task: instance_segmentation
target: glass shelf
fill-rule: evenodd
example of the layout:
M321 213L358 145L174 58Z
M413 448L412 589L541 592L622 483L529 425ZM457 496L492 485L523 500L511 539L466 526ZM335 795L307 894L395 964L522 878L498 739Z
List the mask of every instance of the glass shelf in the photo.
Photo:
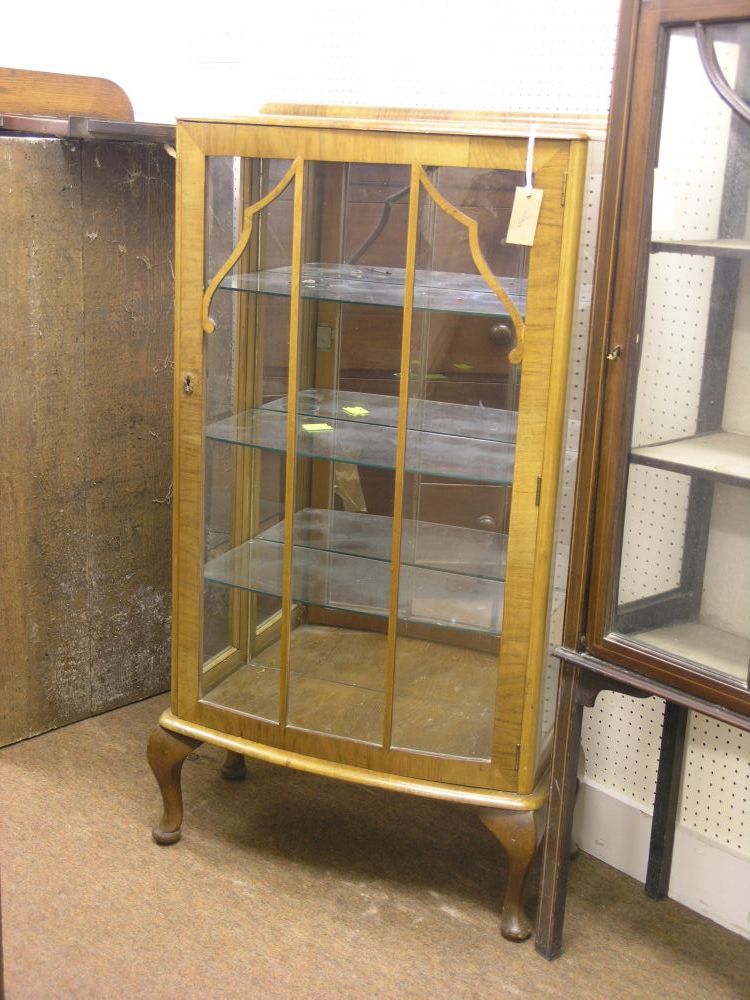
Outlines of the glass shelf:
M405 620L500 635L503 601L506 536L451 526L405 520L399 590L399 616ZM295 514L292 574L292 597L294 602L387 617L389 601L391 568L389 559L392 522L388 517L338 511L306 509ZM277 597L282 593L284 524L279 525L205 563L205 580Z
M652 252L660 252L699 255L727 258L750 258L750 240L737 238L716 238L718 239L694 240L653 240L651 246Z
M405 564L498 581L504 579L507 537L499 533L404 518L401 545L401 562ZM393 520L388 516L309 508L294 513L294 542L297 546L390 562ZM283 544L284 526L281 522L263 533L263 539Z
M511 443L515 442L517 426L517 412L485 407L412 398L409 402L408 423L409 428L420 432ZM398 397L386 395L314 388L301 391L298 395L298 413L309 417L336 419L362 425L374 425L395 428L398 422ZM287 413L289 399L282 397L265 404L263 408Z
M405 269L343 264L308 263L302 266L301 290L302 298L348 303L404 307ZM507 311L480 275L422 270L415 271L414 309L496 317L507 316ZM281 267L248 274L230 275L219 286L229 290L289 297L291 284L291 267ZM498 277L498 281L523 317L526 304L526 279Z
M732 484L744 486L750 485L750 435L745 435L720 432L681 439L665 443L637 448L631 452L631 460L636 463L688 474L698 474Z
M409 405L406 459L406 470L436 477L500 484L511 484L515 452L516 412L415 399ZM367 467L393 469L395 464L398 409L398 397L363 393L345 393L332 390L309 389L298 395L298 428L296 446L298 456L351 463ZM284 397L209 425L205 434L211 439L278 452L286 452L286 427L288 400Z

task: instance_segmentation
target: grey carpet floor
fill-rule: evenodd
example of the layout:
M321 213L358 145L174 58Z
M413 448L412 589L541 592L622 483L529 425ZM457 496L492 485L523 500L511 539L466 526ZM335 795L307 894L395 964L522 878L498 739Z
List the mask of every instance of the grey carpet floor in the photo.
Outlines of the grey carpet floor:
M499 937L497 911L505 874L500 848L469 809L371 790L249 761L247 781L232 784L219 776L222 753L205 745L185 763L183 781L186 811L182 842L167 848L152 843L149 830L159 811L158 793L145 761L145 741L167 699L160 697L0 750L0 853L6 986L8 998L129 997L184 998L612 998L750 998L750 944L675 903L648 901L638 883L583 854L572 865L563 956L551 964L538 957L530 941L516 946ZM535 882L528 893L529 908L534 908Z

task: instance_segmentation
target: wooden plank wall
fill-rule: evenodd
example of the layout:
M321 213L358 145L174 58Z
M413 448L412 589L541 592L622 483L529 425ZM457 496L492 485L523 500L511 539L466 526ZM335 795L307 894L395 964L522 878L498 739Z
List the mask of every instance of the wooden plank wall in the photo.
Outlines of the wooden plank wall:
M159 145L4 137L0 139L0 215L5 229L0 244L0 344L4 361L0 408L0 746L162 691L168 686L170 524L174 161Z

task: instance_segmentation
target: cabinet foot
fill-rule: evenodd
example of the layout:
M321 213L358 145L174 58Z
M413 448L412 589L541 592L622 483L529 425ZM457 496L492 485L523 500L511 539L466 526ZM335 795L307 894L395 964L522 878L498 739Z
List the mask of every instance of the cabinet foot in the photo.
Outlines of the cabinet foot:
M226 757L221 769L221 774L226 780L235 781L243 780L246 776L246 764L244 754L229 750L226 753Z
M158 726L153 731L149 739L147 753L148 761L159 786L163 802L163 814L159 823L153 828L152 835L156 843L163 845L173 844L180 839L183 814L183 807L181 787L181 772L184 761L191 752L201 745L201 741L177 734Z
M538 812L505 810L483 808L478 811L482 821L498 840L505 851L508 862L508 877L501 917L501 933L507 940L522 941L531 936L532 926L523 909L523 893L529 871L541 836L542 828Z

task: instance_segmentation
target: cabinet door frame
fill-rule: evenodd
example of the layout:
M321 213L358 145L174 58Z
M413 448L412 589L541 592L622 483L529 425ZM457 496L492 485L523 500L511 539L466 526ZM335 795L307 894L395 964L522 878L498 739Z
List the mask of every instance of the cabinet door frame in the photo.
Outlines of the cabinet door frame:
M719 0L713 3L684 0L656 0L643 4L625 0L621 10L621 41L616 60L612 107L614 126L609 135L602 196L603 211L600 250L595 277L592 316L592 346L588 368L588 394L584 409L584 430L572 559L580 567L572 572L564 645L571 649L585 649L599 657L735 711L750 714L750 692L742 685L608 631L618 587L630 439L638 366L638 341L643 311L650 230L653 172L659 135L669 28L688 27L696 21L719 22L750 18L750 4L745 0Z
M491 761L454 759L372 746L337 737L280 727L206 702L201 698L204 443L204 336L201 326L204 248L205 160L207 156L257 156L287 159L430 164L523 171L527 152L527 137L363 131L273 124L189 121L178 125L178 177L177 280L173 558L173 713L181 719L256 742L310 756L413 777L479 787L531 792L545 763L537 755L538 700L546 636L547 607L568 353L586 151L581 135L558 135L537 140L535 160L536 185L545 189L536 242L530 256L526 346L521 392L508 573L517 582L506 599Z

